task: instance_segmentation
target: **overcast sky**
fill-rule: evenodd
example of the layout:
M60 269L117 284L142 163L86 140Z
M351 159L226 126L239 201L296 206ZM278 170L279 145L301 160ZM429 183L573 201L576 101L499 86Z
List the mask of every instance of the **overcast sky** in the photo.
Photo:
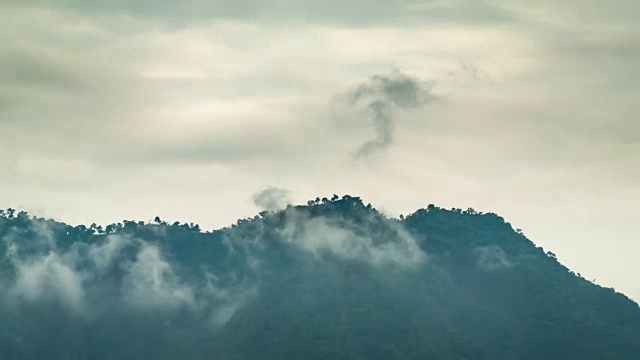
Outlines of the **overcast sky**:
M299 0L134 1L116 0L0 0L0 208L11 207L74 224L109 223L125 219L150 220L157 215L166 220L196 222L211 230L258 212L255 193L273 186L296 202L334 194L356 194L390 216L407 214L432 203L445 208L459 207L499 213L536 243L557 254L560 261L586 277L640 299L640 121L637 114L640 95L640 1L542 0L422 0Z

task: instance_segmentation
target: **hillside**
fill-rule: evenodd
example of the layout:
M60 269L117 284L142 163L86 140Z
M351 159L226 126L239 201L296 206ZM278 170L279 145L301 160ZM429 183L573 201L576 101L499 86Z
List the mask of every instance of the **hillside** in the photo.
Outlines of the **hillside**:
M356 196L333 197L275 212L265 212L223 229L205 233L195 224L168 223L159 218L149 222L126 221L108 226L73 226L8 210L0 213L0 352L4 359L402 359L634 359L640 358L640 306L624 295L592 283L562 265L553 253L542 250L497 214L455 209L447 210L431 205L399 219L388 219Z

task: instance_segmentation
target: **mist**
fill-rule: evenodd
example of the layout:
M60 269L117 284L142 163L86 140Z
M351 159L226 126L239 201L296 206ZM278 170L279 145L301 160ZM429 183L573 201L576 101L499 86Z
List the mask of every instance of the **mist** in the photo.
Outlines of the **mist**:
M369 359L451 357L463 354L483 354L480 358L566 358L576 354L585 359L591 354L618 354L623 360L638 352L636 337L640 328L640 307L615 289L602 288L565 267L553 253L542 250L497 214L429 206L399 219L387 217L357 196L333 196L308 201L306 206L288 204L281 210L266 210L221 229L204 233L197 224L161 221L125 221L105 226L72 226L10 210L0 216L0 326L0 350L6 359L44 358L61 359L173 359L177 358L256 359L302 358L311 354L317 358ZM269 190L257 197L270 208L284 206L283 191ZM564 341L575 333L580 340Z
M328 277L337 281L333 273L349 263L358 268L368 268L383 279L387 270L394 268L415 271L426 261L426 254L421 250L417 240L398 222L375 213L368 213L362 218L354 219L350 215L330 212L321 215L304 208L289 206L284 210L274 210L285 204L286 192L278 189L269 189L256 196L256 202L271 210L252 219L242 220L236 225L210 233L195 231L185 224L123 222L109 227L109 233L98 233L84 227L74 228L48 220L19 216L20 223L5 228L2 232L2 292L6 294L1 301L0 315L8 321L0 325L0 337L7 339L13 352L38 356L52 350L48 341L30 349L22 348L19 340L33 335L33 325L40 328L55 327L63 323L74 324L72 329L62 331L65 337L77 338L82 344L69 345L56 354L65 357L74 352L89 354L87 344L121 343L144 336L139 345L131 345L132 353L114 350L118 357L134 357L136 353L152 354L156 358L170 358L179 354L193 359L214 351L219 338L225 336L227 324L242 312L267 298L286 293L292 300L307 297L309 290L280 283L296 269L305 276L303 283L319 283ZM167 342L163 347L150 349L152 338ZM108 353L94 353L95 358L103 358ZM282 261L297 265L282 268ZM62 341L56 336L52 335L51 341ZM134 336L133 330L145 332Z

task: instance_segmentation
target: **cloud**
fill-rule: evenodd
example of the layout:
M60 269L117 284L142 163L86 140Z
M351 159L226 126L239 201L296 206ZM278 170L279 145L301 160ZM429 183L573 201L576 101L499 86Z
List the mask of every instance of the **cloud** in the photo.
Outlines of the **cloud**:
M216 328L221 327L227 323L236 312L248 304L249 302L257 297L259 293L259 287L257 282L247 281L227 287L223 287L215 284L220 283L220 279L212 273L206 273L206 284L201 290L206 302L199 305L206 307L216 309L210 312L209 319L210 323Z
M350 0L346 2L337 0L317 1L267 0L219 0L215 2L203 0L193 0L182 2L163 0L152 1L148 0L127 1L117 0L107 2L100 0L87 0L83 1L71 0L4 0L3 4L36 8L47 8L80 13L85 16L130 16L141 19L156 19L175 25L181 25L206 21L234 20L291 23L329 24L335 26L345 26L360 27L375 24L413 24L418 22L443 23L452 22L479 25L502 23L514 21L515 16L498 1L495 5L490 1L449 0L445 1L433 0L379 0L374 3L366 0Z
M107 235L102 243L91 245L87 251L87 257L93 264L98 275L104 275L110 266L119 260L118 256L124 248L131 245L131 240L129 237L118 235ZM82 246L78 244L77 247Z
M0 282L0 290L9 295L3 300L17 310L24 304L43 306L53 303L59 304L81 319L95 319L101 316L119 316L129 311L158 312L169 314L185 311L203 320L206 326L221 327L239 309L243 307L259 293L256 281L229 281L223 276L217 276L209 270L203 270L186 276L178 273L177 269L183 267L167 258L157 243L125 235L116 234L101 236L93 243L76 242L67 247L58 246L53 232L44 222L32 221L28 231L19 233L13 232L3 238L5 259L15 275Z
M396 265L402 267L411 267L422 263L426 258L426 254L422 251L417 242L401 225L378 216L372 216L360 223L356 223L355 220L333 217L317 216L311 217L306 213L293 208L285 209L286 223L279 231L280 237L286 243L310 253L320 260L326 252L344 259L363 261L375 266L388 265ZM384 230L372 230L370 226L380 220L384 225Z
M348 102L353 106L365 105L376 133L376 137L362 145L355 153L356 158L366 157L391 145L394 140L395 125L394 114L394 109L412 109L421 107L437 99L431 90L434 84L433 82L425 82L396 71L388 75L375 75L368 81L358 85L353 91L348 94Z
M51 1L35 0L18 1L14 0L5 0L4 3L16 4L24 6L57 8L69 11L79 11L89 15L93 14L130 15L141 18L154 18L179 24L224 19L287 21L304 21L320 23L349 24L354 25L396 21L410 15L411 9L407 8L408 1L380 0L373 4L365 0L351 0L347 2L340 2L336 0L331 0L320 2L302 2L286 0L222 0L213 2L204 0L192 0L184 2L177 2L166 0L150 1L146 0L130 1L115 0L107 2L99 0L76 1L68 0L55 0Z
M289 190L287 190L275 187L269 187L255 194L253 197L254 204L260 208L265 210L272 211L279 210L284 208L291 203L289 197L291 193Z
M473 254L477 257L477 266L486 271L493 271L503 269L509 269L514 267L516 265L509 258L508 254L506 254L502 248L498 246L493 245L489 246L478 247L473 250Z
M31 302L57 300L65 306L72 310L77 312L81 311L84 306L85 294L82 284L82 279L80 275L56 253L51 253L46 256L22 263L13 262L17 269L16 280L14 286L9 293L13 296Z
M260 294L261 276L274 264L267 263L270 235L260 227L247 238L242 231L231 233L230 245L236 249L229 252L240 262L229 269L221 264L188 264L190 271L158 243L127 235L114 234L95 237L92 242L68 242L56 237L62 233L50 227L43 221L32 221L28 230L13 234L4 238L5 254L16 275L6 286L11 299L4 299L15 305L28 304L45 307L52 301L62 304L80 319L99 321L105 317L124 316L128 313L141 314L150 313L167 315L185 313L200 319L202 324L218 329L228 322L237 311L245 307ZM280 242L305 254L312 254L318 261L332 255L340 259L362 262L377 267L392 266L407 269L421 264L426 258L415 239L399 223L369 214L362 222L338 217L313 217L294 208L284 210L285 223L276 233ZM268 204L277 204L283 189L268 192ZM372 229L380 220L384 224L382 229ZM161 231L154 231L154 237L167 236ZM32 244L22 249L22 244Z
M142 243L136 257L135 261L126 265L127 274L123 281L124 296L127 303L137 308L145 308L168 310L173 310L184 306L189 307L194 305L195 301L192 288L182 283L181 279L175 274L171 264L164 259L157 246L146 243Z

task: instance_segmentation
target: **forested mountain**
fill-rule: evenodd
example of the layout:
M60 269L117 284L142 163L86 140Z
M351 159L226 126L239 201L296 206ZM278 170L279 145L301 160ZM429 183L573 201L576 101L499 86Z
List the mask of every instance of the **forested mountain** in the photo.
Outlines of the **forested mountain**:
M233 226L207 233L194 224L168 223L159 218L149 222L126 221L108 226L72 226L9 209L0 213L0 358L5 359L592 359L640 359L640 307L624 295L592 283L563 266L552 253L543 251L497 214L455 209L447 210L431 205L401 219L389 219L356 196L335 196L242 220Z

